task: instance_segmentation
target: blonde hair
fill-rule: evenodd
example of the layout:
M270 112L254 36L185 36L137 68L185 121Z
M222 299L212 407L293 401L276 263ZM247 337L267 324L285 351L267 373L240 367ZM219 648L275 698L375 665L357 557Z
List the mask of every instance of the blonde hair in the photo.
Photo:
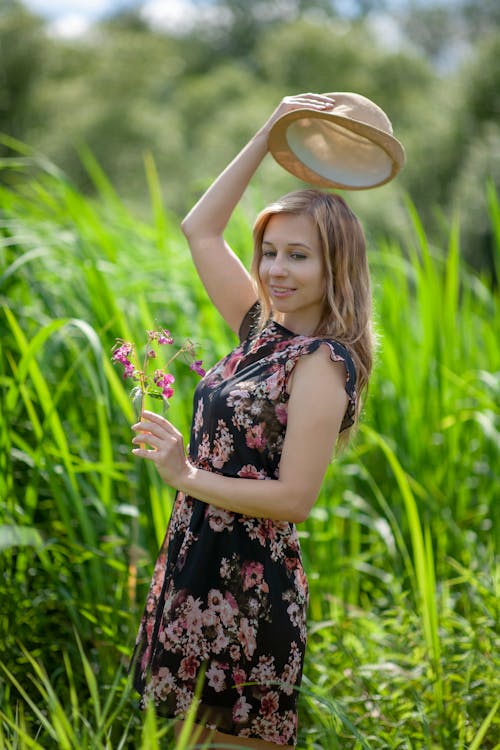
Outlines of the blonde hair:
M309 189L289 193L268 206L258 215L253 228L254 248L252 274L256 283L261 304L260 325L264 325L271 313L271 303L259 277L259 267L262 256L262 245L265 229L272 216L285 213L311 216L317 225L323 254L323 263L326 276L325 294L322 315L313 335L331 338L346 346L351 354L356 368L357 380L356 422L359 417L361 398L367 387L373 361L374 340L372 329L371 285L367 259L365 236L360 223L343 198L336 194Z

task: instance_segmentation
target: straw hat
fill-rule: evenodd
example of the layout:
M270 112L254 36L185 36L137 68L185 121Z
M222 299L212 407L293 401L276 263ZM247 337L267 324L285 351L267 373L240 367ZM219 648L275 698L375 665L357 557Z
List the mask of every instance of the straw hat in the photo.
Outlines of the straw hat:
M405 163L405 153L402 144L394 137L391 122L382 109L369 99L356 93L342 92L324 94L335 101L334 106L325 112L303 108L286 113L274 123L268 137L269 148L276 161L287 170L304 181L317 186L356 190L370 188L383 184L393 179Z

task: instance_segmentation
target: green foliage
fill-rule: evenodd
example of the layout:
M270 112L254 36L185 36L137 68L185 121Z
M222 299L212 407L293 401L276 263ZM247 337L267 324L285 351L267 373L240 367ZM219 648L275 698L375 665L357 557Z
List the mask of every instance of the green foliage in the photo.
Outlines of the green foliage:
M144 345L144 331L163 324L179 339L196 339L208 365L230 349L234 340L210 305L196 277L175 220L163 208L158 176L151 156L145 162L152 211L149 219L138 219L125 207L90 152L83 151L83 164L99 199L85 198L59 171L23 145L7 139L5 144L19 156L7 161L1 201L0 280L0 408L0 639L2 643L0 746L7 748L173 748L173 728L150 713L139 715L125 674L154 559L168 520L172 494L151 469L130 458L132 410L127 390L108 358L116 336ZM333 462L317 504L299 534L310 579L310 642L301 701L300 748L445 748L494 750L498 727L498 577L494 561L498 550L499 378L500 318L497 293L461 259L458 220L447 228L447 245L431 246L416 209L408 201L406 211L413 238L406 248L382 241L371 252L379 352L362 425L350 449ZM169 416L187 435L194 377L185 369L176 373L178 386ZM486 193L496 260L500 262L500 208L492 181ZM241 211L229 227L230 240L248 260L250 249L248 222Z
M146 216L149 208L142 166L145 152L154 154L162 187L171 209L179 215L191 204L191 197L221 169L255 131L283 96L303 90L352 90L370 96L387 111L407 152L407 166L393 186L381 192L365 215L369 234L408 240L394 216L392 196L409 192L433 242L443 244L443 232L458 204L464 226L461 243L464 256L477 268L493 269L494 261L482 186L489 177L498 189L498 98L499 94L498 11L495 0L399 4L397 10L385 0L305 0L245 2L241 0L192 0L197 11L183 28L152 29L141 12L141 3L97 24L86 36L70 40L42 34L42 22L22 10L22 3L5 2L0 12L0 51L3 83L0 94L0 130L29 142L57 163L80 190L94 194L95 188L82 164L80 151L89 147L126 200ZM275 165L264 172L271 197L290 188L290 180Z
M3 0L0 9L0 66L1 76L0 99L0 131L8 132L23 137L32 120L31 98L36 84L40 80L44 54L48 46L43 38L41 21L26 11L21 4L12 0Z

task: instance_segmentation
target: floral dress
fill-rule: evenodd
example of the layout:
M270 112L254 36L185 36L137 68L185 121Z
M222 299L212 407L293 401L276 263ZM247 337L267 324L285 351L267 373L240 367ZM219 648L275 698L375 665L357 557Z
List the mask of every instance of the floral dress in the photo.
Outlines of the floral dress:
M134 655L134 685L142 695L142 705L152 699L158 712L169 717L183 717L192 703L200 672L203 685L197 708L197 722L233 735L261 739L281 745L296 743L298 689L301 679L306 640L307 581L302 565L298 538L294 524L230 512L178 492L166 536L157 560ZM194 395L194 414L189 447L189 460L199 468L226 476L265 481L277 480L287 421L287 382L299 357L315 352L321 344L328 344L332 361L342 361L347 369L345 386L349 399L341 430L352 425L355 406L355 370L349 351L336 341L297 335L271 320L262 331L256 328L257 306L253 307L243 321L239 346L213 367L199 383Z

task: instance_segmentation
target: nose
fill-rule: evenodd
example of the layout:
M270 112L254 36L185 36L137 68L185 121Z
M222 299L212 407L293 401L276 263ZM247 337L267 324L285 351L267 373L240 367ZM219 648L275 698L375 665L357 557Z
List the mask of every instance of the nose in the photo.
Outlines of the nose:
M274 257L270 266L269 273L271 277L277 276L281 276L286 275L287 271L283 256L282 257L278 252Z

